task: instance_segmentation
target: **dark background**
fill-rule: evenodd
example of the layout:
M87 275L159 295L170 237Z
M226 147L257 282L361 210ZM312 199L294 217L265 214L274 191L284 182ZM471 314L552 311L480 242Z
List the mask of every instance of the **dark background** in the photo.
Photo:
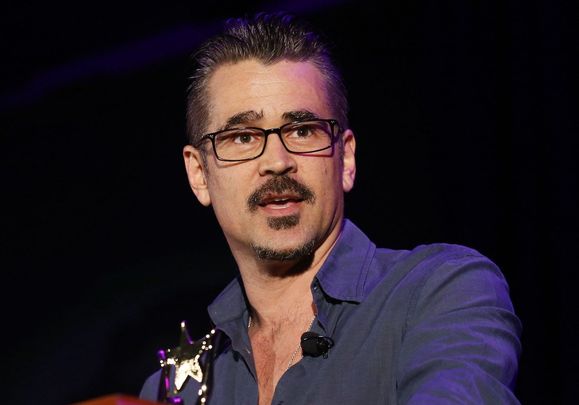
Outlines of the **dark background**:
M490 257L501 267L510 284L513 303L524 324L523 347L517 393L523 403L572 403L578 398L575 314L577 306L578 179L577 66L577 12L568 4L555 1L392 1L379 5L362 1L290 1L178 3L174 4L84 3L4 4L1 14L0 132L2 323L4 347L2 403L65 404L115 392L137 395L145 378L157 369L156 350L177 344L179 321L188 319L193 337L206 333L210 324L204 308L235 274L235 266L211 210L201 207L189 190L180 156L184 138L184 102L191 50L219 27L222 18L254 11L282 9L300 13L321 28L337 45L336 54L350 90L351 125L358 137L358 177L355 189L347 198L347 213L378 245L401 249L438 241L470 245Z

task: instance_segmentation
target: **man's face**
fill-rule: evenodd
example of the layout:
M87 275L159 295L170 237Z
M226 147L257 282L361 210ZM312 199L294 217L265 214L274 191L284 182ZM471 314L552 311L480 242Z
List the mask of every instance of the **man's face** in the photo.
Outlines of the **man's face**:
M343 214L343 192L350 190L353 185L355 170L353 134L349 130L339 135L345 141L343 161L337 144L333 153L296 155L287 151L276 134L270 134L264 154L256 159L243 162L224 162L216 159L209 141L204 144L207 152L205 167L201 162L200 152L190 147L185 147L184 156L190 182L194 192L203 205L211 204L236 259L247 259L292 260L312 252L324 243L333 243L338 234ZM253 126L269 129L292 121L307 118L333 118L322 75L314 65L308 62L283 61L267 66L254 59L219 67L208 82L209 111L208 131L213 132L229 127Z

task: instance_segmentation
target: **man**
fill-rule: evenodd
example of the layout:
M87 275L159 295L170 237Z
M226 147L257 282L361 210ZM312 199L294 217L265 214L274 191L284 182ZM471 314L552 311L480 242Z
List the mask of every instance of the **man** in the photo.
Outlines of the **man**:
M520 326L509 300L507 284L496 266L477 252L464 247L447 245L422 246L408 252L379 249L357 228L343 217L345 193L353 188L356 171L355 158L356 140L348 125L345 90L325 44L306 27L284 14L261 14L251 19L230 20L225 33L208 41L195 56L198 64L189 93L188 126L190 141L183 153L191 189L204 206L212 206L237 264L240 274L209 307L209 315L225 342L214 350L210 404L247 404L518 403L511 391L517 371ZM187 404L194 404L205 388L193 377L179 383L177 395ZM140 396L156 399L159 373L148 379ZM299 340L308 330L315 347L307 349Z

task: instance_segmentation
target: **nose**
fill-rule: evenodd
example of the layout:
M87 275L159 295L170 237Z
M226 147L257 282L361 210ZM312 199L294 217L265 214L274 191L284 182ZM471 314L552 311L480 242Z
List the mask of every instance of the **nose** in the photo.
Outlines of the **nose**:
M280 138L278 133L269 133L267 139L265 149L263 154L257 159L259 163L259 172L261 176L270 175L280 175L293 172L297 169L295 158L295 155L287 151Z

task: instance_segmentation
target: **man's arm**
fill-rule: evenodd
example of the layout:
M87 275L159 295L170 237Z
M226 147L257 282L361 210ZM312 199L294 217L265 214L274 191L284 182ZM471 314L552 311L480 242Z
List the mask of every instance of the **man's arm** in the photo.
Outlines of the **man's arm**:
M399 361L397 386L399 403L404 404L440 403L473 404L519 404L512 392L517 371L518 358L521 348L519 338L521 327L520 322L514 313L509 297L507 283L497 267L486 258L474 254L446 261L426 277L411 302Z

